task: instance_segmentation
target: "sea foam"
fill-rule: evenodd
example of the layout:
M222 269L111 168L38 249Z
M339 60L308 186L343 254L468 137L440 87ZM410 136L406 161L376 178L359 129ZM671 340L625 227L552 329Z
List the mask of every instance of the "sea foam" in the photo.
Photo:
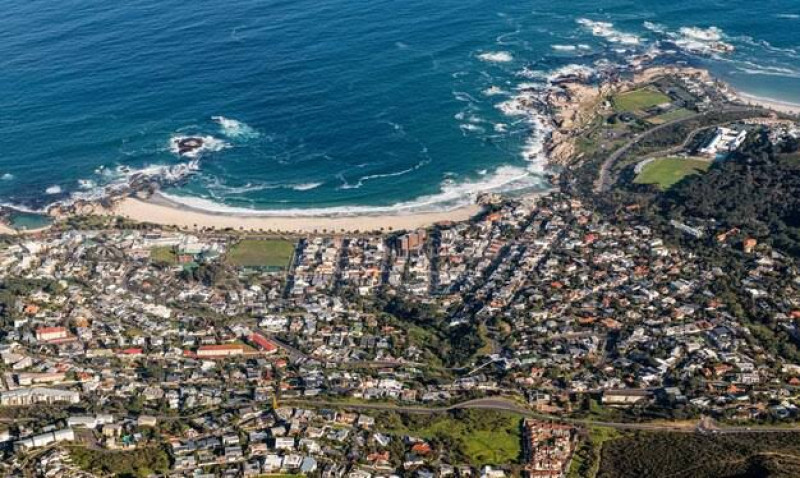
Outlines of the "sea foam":
M540 189L546 185L546 180L539 175L535 167L500 166L493 173L488 173L476 180L468 180L461 182L446 180L440 184L440 192L434 194L421 196L415 199L384 206L345 206L310 208L296 208L276 210L260 210L231 206L205 198L189 197L166 193L161 193L165 198L178 204L202 211L217 213L224 213L255 217L286 217L341 216L371 214L408 214L422 212L446 211L474 203L479 194L487 192L502 192L535 188Z
M487 52L479 54L478 57L481 61L496 63L505 63L512 62L514 58L511 53L504 51L500 51L498 52Z
M213 116L212 119L219 124L222 134L233 139L250 139L259 137L260 133L250 126L243 122L222 116Z
M606 39L608 41L614 43L618 43L626 45L637 45L641 43L641 38L634 34L622 32L614 28L614 24L610 22L599 21L595 21L585 18L580 18L576 20L576 22L591 32L594 36Z
M204 136L198 136L204 143L198 148L182 154L180 152L180 142L194 136L179 135L175 135L170 139L169 148L172 153L179 156L194 159L199 158L204 152L217 152L231 147L231 145L224 141L208 135Z

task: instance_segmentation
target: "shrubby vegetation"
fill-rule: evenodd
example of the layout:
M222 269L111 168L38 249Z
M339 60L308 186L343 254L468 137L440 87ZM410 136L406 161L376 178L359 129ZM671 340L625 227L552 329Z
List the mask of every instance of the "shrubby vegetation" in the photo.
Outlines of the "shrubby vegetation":
M677 478L736 477L787 477L800 475L800 435L791 432L779 433L716 435L703 435L687 433L661 433L640 432L608 441L603 444L598 478L616 478L654 476L669 476Z
M775 247L795 256L800 256L800 162L796 156L784 154L784 150L775 151L764 132L750 137L740 152L733 154L729 159L717 162L705 175L689 177L674 186L661 200L660 204L664 215L714 219L723 228L739 228L746 234L771 243Z
M169 470L170 462L169 455L163 447L154 446L140 448L130 451L112 451L92 450L87 448L77 447L70 448L70 455L74 464L84 470L97 474L125 477L145 477L155 473L165 473Z
M445 414L431 415L400 414L393 412L383 412L376 418L379 430L397 435L408 435L425 439L438 449L446 450L452 463L469 463L476 466L491 464L500 464L519 463L521 456L521 416L512 413L482 410L454 410Z
M436 338L436 344L435 352L442 362L449 366L461 366L470 362L480 349L484 347L485 342L480 333L478 324L471 322L451 327L448 321L435 305L395 296L385 301L383 310L401 320L423 328L434 333Z

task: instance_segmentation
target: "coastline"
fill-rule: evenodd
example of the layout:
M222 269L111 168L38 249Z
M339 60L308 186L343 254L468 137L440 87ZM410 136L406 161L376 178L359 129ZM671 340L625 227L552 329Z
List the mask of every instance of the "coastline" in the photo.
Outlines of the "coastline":
M6 235L19 236L30 235L48 231L52 226L47 226L34 229L16 229L4 222L0 222L0 235Z
M742 102L751 105L760 106L777 111L778 112L796 115L800 114L800 104L782 101L778 99L762 97L736 90L735 94L739 97Z
M204 211L173 202L157 194L153 199L140 199L133 197L126 197L115 203L113 207L102 212L103 215L118 216L137 221L190 229L197 228L230 229L251 231L265 231L292 233L345 232L349 233L378 231L407 230L427 227L439 223L465 221L480 213L484 209L480 204L474 204L440 212L424 212L405 214L394 214L323 216L267 216L227 214Z
M365 213L295 216L273 211L265 214L210 211L175 201L156 190L145 198L135 189L110 199L104 204L98 202L80 203L64 210L51 211L51 216L90 215L118 216L135 221L189 229L230 229L254 232L311 233L360 233L424 228L439 223L466 221L480 213L484 208L479 200L472 204L442 211ZM626 91L664 74L674 73L680 70L699 74L709 80L711 76L708 70L670 65L650 67L636 72L633 79L624 82L591 84L576 80L560 83L561 90L552 90L543 97L544 104L551 112L549 119L552 130L543 145L547 165L569 166L579 154L574 140L594 117L604 96L612 92ZM764 98L733 90L734 95L739 101L790 114L800 114L800 105L769 98ZM530 200L558 189L552 185L544 190L523 193L518 196L524 200ZM36 231L20 231L0 222L0 234L24 234ZM518 106L523 109L534 108L536 103L528 97L520 96Z

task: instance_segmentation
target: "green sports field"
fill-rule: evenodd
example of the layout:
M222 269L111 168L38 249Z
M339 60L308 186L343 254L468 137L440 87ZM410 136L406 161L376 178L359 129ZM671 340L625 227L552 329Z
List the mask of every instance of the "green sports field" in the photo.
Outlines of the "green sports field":
M613 98L614 109L618 112L632 112L645 110L664 103L668 103L672 100L668 96L651 88L647 87L618 95Z
M711 165L711 161L693 159L679 158L664 158L655 160L645 166L633 181L637 184L654 184L665 191L689 175L705 173Z
M252 267L272 269L288 269L294 252L295 246L294 242L283 240L269 240L245 239L233 246L227 256L228 261L232 264L239 267Z

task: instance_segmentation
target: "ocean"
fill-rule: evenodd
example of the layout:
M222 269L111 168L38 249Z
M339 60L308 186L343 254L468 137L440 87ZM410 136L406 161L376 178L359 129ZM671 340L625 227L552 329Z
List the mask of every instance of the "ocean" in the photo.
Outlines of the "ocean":
M539 117L515 114L504 107L522 86L543 85L558 72L625 62L635 53L652 52L665 59L703 66L746 93L800 104L800 1L678 0L673 2L608 0L579 1L415 0L242 0L237 2L157 0L114 2L64 0L59 2L5 2L0 17L4 32L0 46L0 203L36 212L52 202L94 197L140 173L177 180L163 192L170 198L195 207L218 211L255 211L290 215L448 209L474 200L476 193L546 188L540 144L548 129ZM179 157L170 147L175 138L199 135L207 138L206 147L196 158ZM716 42L733 46L736 51L721 54L709 46Z

